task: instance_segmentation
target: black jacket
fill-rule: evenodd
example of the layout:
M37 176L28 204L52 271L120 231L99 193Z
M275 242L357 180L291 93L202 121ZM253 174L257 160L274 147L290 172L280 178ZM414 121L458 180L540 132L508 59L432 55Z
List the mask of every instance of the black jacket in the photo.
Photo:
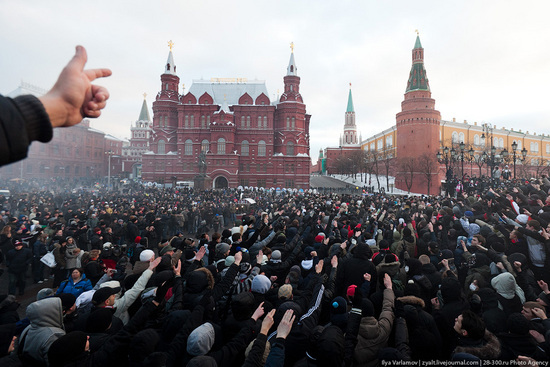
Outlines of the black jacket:
M53 130L48 116L42 104L36 97L29 95L25 95L13 99L0 96L0 166L26 158L29 144L33 141L49 142L53 136Z

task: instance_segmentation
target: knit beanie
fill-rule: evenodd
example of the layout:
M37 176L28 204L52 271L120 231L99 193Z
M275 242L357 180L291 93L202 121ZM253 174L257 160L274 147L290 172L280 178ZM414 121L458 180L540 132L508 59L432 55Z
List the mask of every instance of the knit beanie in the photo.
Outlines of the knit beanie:
M271 282L269 278L264 275L260 275L255 276L254 278L251 285L251 291L256 293L265 294L271 287Z
M86 322L86 331L92 333L105 333L112 323L112 318L113 314L111 309L105 308L99 308L90 313Z
M147 250L143 250L140 254L140 261L146 262L152 260L150 259L154 257L154 253L152 250L146 249Z
M332 300L330 311L332 313L339 314L343 314L347 312L347 303L346 301L343 297L339 296Z
M187 351L190 355L195 356L202 356L208 353L212 347L214 343L215 339L215 333L214 328L211 323L207 322L198 327L192 331L188 338L187 345Z
M276 251L273 251L271 256L271 260L275 260L276 261L281 260L281 252L278 250L274 250Z
M507 321L507 327L509 332L513 334L528 336L530 327L530 322L520 313L516 313L509 314Z
M361 307L362 311L362 317L374 316L374 306L372 302L367 298L364 298L362 301Z
M48 360L50 366L63 366L72 361L73 361L84 352L88 337L83 331L74 331L59 338L52 343L48 351Z
M63 312L68 310L74 305L76 301L76 297L72 294L68 293L62 293L57 295L57 297L61 299Z

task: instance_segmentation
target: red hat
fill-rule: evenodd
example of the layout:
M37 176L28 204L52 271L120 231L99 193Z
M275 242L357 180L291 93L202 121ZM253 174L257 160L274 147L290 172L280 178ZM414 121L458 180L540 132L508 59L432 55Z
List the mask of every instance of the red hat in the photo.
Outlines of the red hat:
M346 291L347 296L352 297L354 297L357 286L358 285L350 285L347 289L347 293Z
M319 242L319 243L323 241L324 240L324 236L320 235L317 235L315 238L315 242Z
M141 236L136 236L135 241L134 239L134 243L135 243L139 244L142 238Z
M355 231L349 230L348 233L348 239L349 239L353 236L354 232Z

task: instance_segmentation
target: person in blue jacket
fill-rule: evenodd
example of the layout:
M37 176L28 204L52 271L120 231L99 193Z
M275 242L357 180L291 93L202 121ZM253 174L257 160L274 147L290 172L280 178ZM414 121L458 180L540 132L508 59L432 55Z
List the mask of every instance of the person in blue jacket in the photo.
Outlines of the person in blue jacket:
M56 293L56 294L67 293L73 294L77 299L83 292L88 291L93 289L91 281L87 279L81 268L75 268L72 272L69 278L61 283Z

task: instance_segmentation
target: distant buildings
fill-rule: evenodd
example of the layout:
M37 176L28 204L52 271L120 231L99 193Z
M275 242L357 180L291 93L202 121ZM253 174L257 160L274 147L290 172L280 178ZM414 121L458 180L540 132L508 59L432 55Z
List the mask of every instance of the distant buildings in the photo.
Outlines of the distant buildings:
M306 114L306 107L299 91L300 81L292 52L284 79L284 92L277 102L270 101L264 81L249 81L245 79L228 79L194 80L188 93L179 94L179 81L171 49L161 78L161 87L153 104L153 119L148 151L142 155L142 180L147 181L165 182L194 181L198 175L202 177L206 187L224 188L241 186L308 188L311 163L309 153L309 133L310 115Z
M67 129L61 128L54 129L54 135L52 141L48 143L33 142L29 149L27 159L0 168L0 179L27 179L31 178L48 179L72 179L84 177L93 178L100 178L107 175L109 155L105 153L111 151L112 175L121 171L116 169L118 164L116 158L122 154L123 140L117 138L91 127L88 119L84 119L80 124ZM38 97L47 91L26 83L22 83L17 89L8 95L8 97L15 97L22 94L32 94Z
M446 171L450 168L454 176L461 179L463 175L490 176L495 167L507 165L512 172L515 164L516 177L527 177L549 172L550 152L550 136L510 129L499 128L495 125L450 121L442 120L440 112L435 109L435 101L432 97L424 64L424 51L418 35L412 53L412 63L401 111L396 114L396 124L390 128L361 140L359 144L354 144L353 136L356 136L355 117L350 91L345 118L344 132L338 148L328 148L320 152L320 158L315 170L320 172L332 174L341 171L347 162L363 172L386 174L382 167L387 164L390 174L396 177L395 184L397 188L417 193L438 193L441 183L445 178Z

